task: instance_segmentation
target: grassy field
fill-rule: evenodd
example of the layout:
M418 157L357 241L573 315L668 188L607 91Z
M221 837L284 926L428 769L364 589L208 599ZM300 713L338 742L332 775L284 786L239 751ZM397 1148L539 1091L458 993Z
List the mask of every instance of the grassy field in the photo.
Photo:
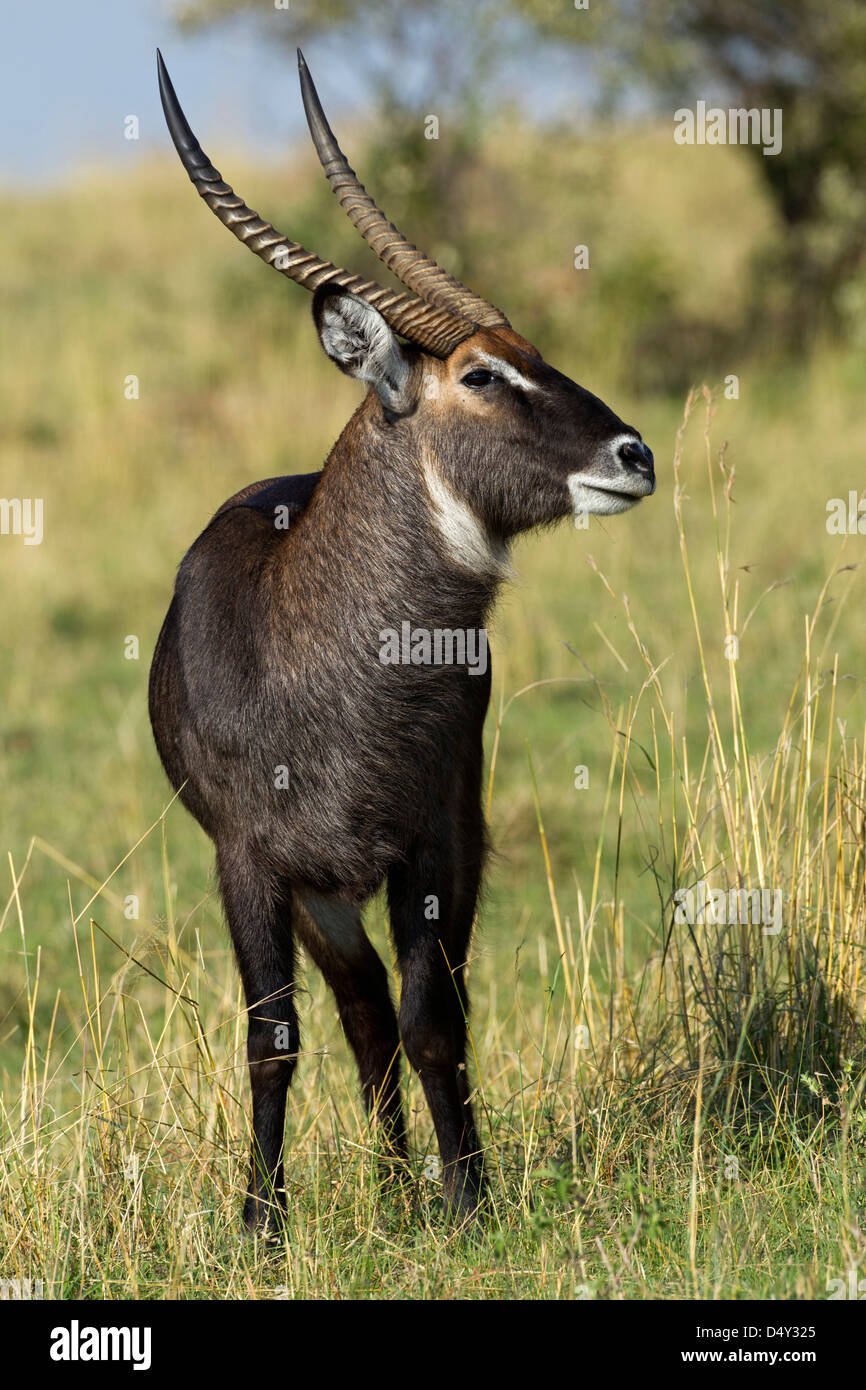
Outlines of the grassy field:
M3 670L0 940L0 1278L38 1278L53 1297L825 1298L828 1280L866 1273L863 948L866 943L866 702L863 687L863 536L828 536L826 501L863 488L865 360L828 344L805 363L733 356L687 395L634 361L647 285L686 313L737 316L749 254L773 237L772 217L728 151L688 151L686 164L651 133L560 157L562 194L551 202L528 139L505 136L485 154L491 189L499 169L523 192L512 227L483 196L492 240L485 289L552 360L637 425L657 454L659 492L630 515L519 542L516 584L503 597L491 634L495 697L486 740L494 856L470 966L478 1105L496 1202L490 1229L473 1248L440 1225L435 1150L418 1082L409 1081L414 1184L381 1194L349 1056L322 982L308 970L301 1010L304 1052L290 1103L286 1160L290 1213L285 1247L266 1250L237 1236L248 1141L244 1018L204 835L169 795L146 720L146 671L180 556L225 496L253 478L318 468L358 397L316 348L306 296L245 256L207 215L173 163L4 204L0 287L15 326L0 387L2 495L44 498L43 544L0 535ZM307 162L288 172L248 171L244 195L322 253L367 265ZM714 888L768 888L782 892L783 930L677 923L672 894L701 880ZM591 243L593 269L580 278L570 265L575 242ZM390 960L381 902L369 910L370 934ZM639 231L614 210L636 196L647 211Z

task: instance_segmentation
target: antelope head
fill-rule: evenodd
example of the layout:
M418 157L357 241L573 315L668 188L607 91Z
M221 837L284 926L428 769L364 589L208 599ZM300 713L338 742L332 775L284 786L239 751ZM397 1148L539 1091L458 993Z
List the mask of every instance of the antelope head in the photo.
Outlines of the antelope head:
M514 331L502 311L472 292L406 240L370 198L337 145L300 50L298 56L302 96L312 139L333 191L355 227L409 293L387 289L317 257L276 230L243 202L208 160L187 123L162 60L157 54L161 99L171 137L193 184L220 221L264 261L314 293L313 315L324 350L342 371L368 384L377 427L411 436L443 534L452 539L458 558L472 552L472 537L484 536L485 545L475 547L476 557L494 556L515 533L573 514L608 515L625 511L655 490L653 455L639 435L598 398L547 363L536 348Z

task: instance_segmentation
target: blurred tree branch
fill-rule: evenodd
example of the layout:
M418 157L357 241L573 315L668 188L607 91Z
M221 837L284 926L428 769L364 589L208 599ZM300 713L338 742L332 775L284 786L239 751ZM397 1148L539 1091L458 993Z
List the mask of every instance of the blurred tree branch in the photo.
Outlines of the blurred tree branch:
M606 8L604 24L585 25L586 14L552 0L511 0L513 7L543 35L577 45L591 44L598 53L609 85L621 95L627 82L645 80L659 107L693 106L698 97L728 107L783 110L783 146L778 156L764 156L761 146L747 146L787 230L777 259L758 268L760 279L776 278L776 301L783 304L788 327L800 340L826 326L838 330L866 318L866 5L862 0L615 0Z

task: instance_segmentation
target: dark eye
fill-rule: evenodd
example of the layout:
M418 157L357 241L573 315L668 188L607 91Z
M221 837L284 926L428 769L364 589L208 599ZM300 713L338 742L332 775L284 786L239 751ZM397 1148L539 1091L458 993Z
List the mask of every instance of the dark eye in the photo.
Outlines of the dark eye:
M474 389L481 388L489 385L493 382L499 379L496 374L488 370L479 368L471 371L462 378L462 384Z

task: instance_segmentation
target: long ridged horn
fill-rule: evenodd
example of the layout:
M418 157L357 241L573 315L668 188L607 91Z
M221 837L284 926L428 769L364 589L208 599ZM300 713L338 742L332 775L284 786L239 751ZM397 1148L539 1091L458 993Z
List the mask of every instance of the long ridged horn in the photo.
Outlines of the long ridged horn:
M438 357L447 357L456 346L475 331L476 324L456 312L400 292L392 291L319 258L282 234L247 205L222 178L200 146L183 113L161 55L157 49L158 80L164 114L175 148L195 188L221 222L262 260L311 291L328 282L355 295L376 307L394 330Z
M311 136L320 161L334 193L353 224L387 267L403 284L427 302L449 310L484 326L509 326L507 318L484 298L473 293L405 238L377 206L357 177L340 148L325 115L302 52L299 47L297 51L302 98Z

